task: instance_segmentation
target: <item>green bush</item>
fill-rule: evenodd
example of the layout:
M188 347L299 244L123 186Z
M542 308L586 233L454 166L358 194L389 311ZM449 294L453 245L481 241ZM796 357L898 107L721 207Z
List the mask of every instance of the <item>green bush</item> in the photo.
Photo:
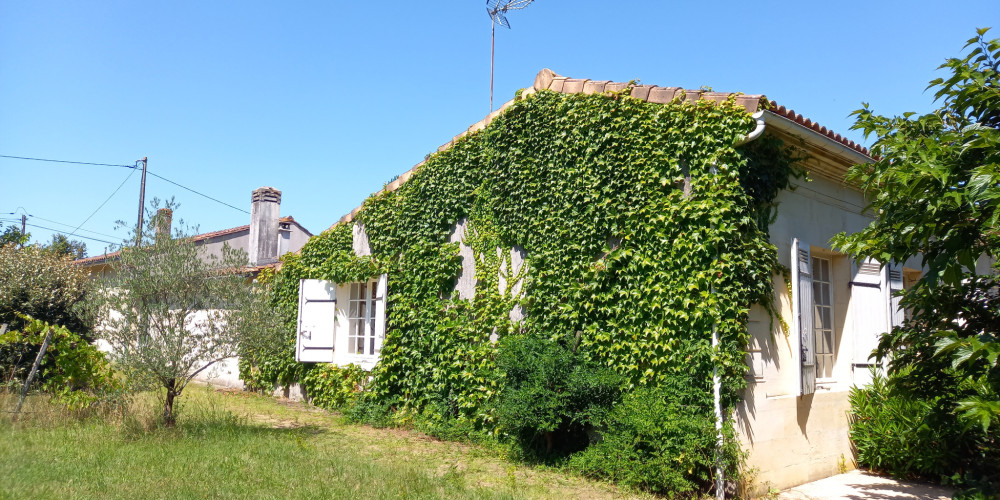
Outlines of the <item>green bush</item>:
M80 336L63 327L22 315L23 328L0 335L0 350L8 352L22 352L31 354L29 361L12 369L10 380L19 388L24 382L48 331L52 330L50 342L40 366L36 380L37 388L52 395L55 399L72 410L84 409L100 401L104 394L118 393L122 388L104 354Z
M38 319L63 326L87 340L92 340L92 321L81 307L90 285L86 272L71 265L68 261L36 247L17 248L12 245L0 246L0 323L8 323L11 329L19 329L25 324L18 314L25 314Z
M377 428L392 427L396 426L397 422L394 416L394 408L388 403L381 401L374 397L370 392L362 393L352 404L341 409L345 416L350 420L355 422L367 424Z
M514 436L528 457L570 453L583 449L589 444L588 432L598 425L620 396L622 379L608 369L585 362L582 356L555 342L531 336L518 335L507 337L500 342L497 363L505 381L496 405L497 421L501 430Z
M710 489L714 475L716 442L716 430L710 406L685 404L684 398L677 398L666 389L643 388L626 395L608 416L601 441L570 458L569 467L586 476L615 482L624 485L680 497L695 496ZM727 477L735 473L739 455L738 445L732 429L727 429L727 444L724 456Z
M357 365L352 364L342 367L330 364L315 365L313 369L306 371L300 380L313 405L328 409L341 409L352 404L364 388L369 378L368 372Z
M954 385L942 395L933 396L908 390L906 385L894 383L899 379L905 378L906 373L893 374L888 378L874 371L872 384L863 388L853 388L850 393L851 413L850 435L856 451L859 465L901 477L918 477L983 490L1000 485L1000 441L981 427L965 423L956 415L955 402L976 389L962 384Z

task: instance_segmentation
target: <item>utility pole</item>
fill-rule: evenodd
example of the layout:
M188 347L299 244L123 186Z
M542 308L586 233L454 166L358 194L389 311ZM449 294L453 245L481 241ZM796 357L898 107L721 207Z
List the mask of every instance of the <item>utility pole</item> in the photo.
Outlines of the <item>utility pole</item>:
M25 233L26 235L26 220L27 216L24 214L22 214L21 219L21 234L20 236L23 240ZM23 248L24 244L23 242L19 245Z
M142 163L142 173L139 198L138 218L136 234L136 244L137 248L141 244L142 238L142 232L144 209L144 200L146 179L147 167L147 156L142 159L137 161Z

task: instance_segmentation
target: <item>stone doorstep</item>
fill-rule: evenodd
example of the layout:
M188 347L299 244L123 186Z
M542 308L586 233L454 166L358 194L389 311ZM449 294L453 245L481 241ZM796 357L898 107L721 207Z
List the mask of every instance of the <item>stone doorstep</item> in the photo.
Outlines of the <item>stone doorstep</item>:
M953 490L939 485L909 481L902 481L866 472L857 470L808 483L782 491L777 498L781 500L811 500L826 499L830 500L843 499L855 500L859 499L914 500L946 500L952 497Z

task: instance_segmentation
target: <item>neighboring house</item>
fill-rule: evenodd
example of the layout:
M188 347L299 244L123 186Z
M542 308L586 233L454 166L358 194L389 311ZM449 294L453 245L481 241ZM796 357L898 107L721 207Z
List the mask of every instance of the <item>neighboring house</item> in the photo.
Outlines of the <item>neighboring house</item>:
M787 335L776 321L773 325L763 307L753 307L748 327L752 338L748 356L750 382L734 417L745 445L750 450L749 465L758 469L758 481L784 488L836 474L854 466L848 433L849 387L869 383L872 363L868 358L880 335L903 319L892 292L911 285L921 274L919 263L883 267L874 262L857 263L830 248L829 239L839 232L858 232L873 219L857 186L845 182L845 173L851 165L872 161L866 149L760 95L744 95L641 85L633 87L630 96L654 103L669 103L676 97L722 102L731 97L758 121L747 141L766 133L801 148L809 156L805 163L810 182L793 180L794 189L779 193L777 217L770 226L770 241L777 247L780 263L791 270L791 294L782 276L774 276L776 308L792 331ZM359 363L367 368L377 363L385 332L386 275L370 282L339 284L315 280L301 281L296 359L305 362ZM622 90L629 84L566 78L543 69L525 94L545 89L563 93L599 93ZM474 260L467 246L461 245L463 268L456 290L460 297L472 297L475 279ZM354 251L359 256L371 253L365 228L354 221L359 207L336 223L354 225ZM465 135L482 129L514 102L510 101L438 149L445 151ZM419 164L383 188L393 192L408 180ZM467 225L463 219L455 225L451 241L462 243ZM516 269L524 259L523 250L512 248L509 261ZM512 320L523 312L511 311Z
M313 234L289 216L279 218L281 191L270 187L262 187L252 192L251 199L251 224L191 236L190 239L207 255L221 256L221 252L224 245L247 252L251 271L258 271L262 267L275 264L280 256L286 253L298 251ZM101 255L75 260L73 264L81 267L95 277L103 276L113 271L112 264L120 252L116 251ZM170 227L172 214L169 209L159 209L157 216L161 218L163 226Z
M279 218L281 191L271 187L262 187L252 192L250 224L196 235L190 237L202 254L220 257L224 245L246 251L248 255L248 274L254 276L263 268L277 265L279 257L285 253L298 251L313 234L289 216ZM218 363L212 368L203 372L196 379L232 387L242 387L243 383L239 378L238 360L233 358ZM86 270L94 278L105 277L114 271L113 264L121 252L117 251L97 256L75 260L73 264ZM172 214L169 209L160 209L157 214L161 227L170 228Z

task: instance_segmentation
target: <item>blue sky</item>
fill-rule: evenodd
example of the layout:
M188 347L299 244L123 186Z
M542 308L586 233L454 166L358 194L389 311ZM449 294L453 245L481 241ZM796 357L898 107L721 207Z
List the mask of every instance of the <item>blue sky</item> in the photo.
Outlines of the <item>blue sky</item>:
M247 211L252 189L271 185L283 191L281 211L318 234L373 192L489 112L490 24L483 1L397 2L72 2L0 0L0 154L126 165L148 156L150 171ZM993 1L687 2L540 0L508 16L513 29L497 29L495 90L497 105L531 84L537 71L547 67L565 76L730 91L764 95L860 143L848 114L864 101L883 114L933 110L932 95L923 89L946 57L957 56L976 27L998 24L1000 7ZM124 168L47 163L0 158L0 224L28 212L33 241L49 241L52 227L70 232L90 216L77 235L118 242L127 232L115 229L116 219L135 224L140 174ZM175 216L205 232L246 224L250 216L150 176L146 198L174 196L181 206ZM107 243L86 239L90 256L102 253Z

